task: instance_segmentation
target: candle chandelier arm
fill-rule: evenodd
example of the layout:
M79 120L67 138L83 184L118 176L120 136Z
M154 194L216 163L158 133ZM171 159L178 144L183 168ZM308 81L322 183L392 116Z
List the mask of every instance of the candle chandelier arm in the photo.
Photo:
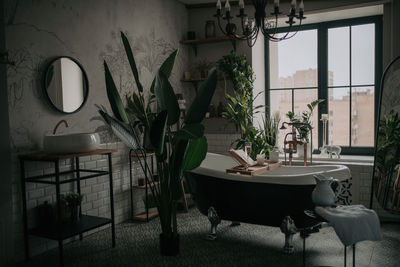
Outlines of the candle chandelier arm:
M299 8L299 12L297 16L296 11L296 2L292 0L292 6L287 16L288 20L285 22L290 25L288 30L282 37L275 37L278 33L278 17L281 13L279 10L279 1L274 1L274 9L271 14L276 18L269 20L267 19L266 12L267 0L254 0L252 1L255 11L255 18L250 20L244 12L244 5L240 5L240 13L236 17L240 18L240 22L242 30L242 35L236 34L236 26L232 21L233 17L230 16L230 6L227 0L225 5L226 13L225 17L221 13L221 1L217 1L217 14L213 16L217 17L218 27L224 35L232 37L239 40L246 40L249 47L254 46L260 31L269 41L276 42L289 39L293 37L297 34L298 30L291 33L292 27L296 22L295 19L299 20L299 25L302 26L302 20L305 19L304 14L304 5L302 0ZM221 26L221 18L227 22L225 29Z
M215 15L216 18L217 16L217 23L219 27L219 28L224 35L228 35L226 31L225 32L221 25L220 20L221 15L217 15L219 14Z

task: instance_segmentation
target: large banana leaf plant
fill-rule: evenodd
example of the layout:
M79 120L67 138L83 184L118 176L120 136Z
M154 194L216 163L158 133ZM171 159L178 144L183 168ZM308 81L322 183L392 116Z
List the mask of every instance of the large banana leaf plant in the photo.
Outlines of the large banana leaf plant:
M181 185L182 176L184 171L193 169L199 166L207 154L207 141L204 135L204 127L201 123L204 117L215 90L217 79L216 69L211 70L207 78L200 86L196 96L188 110L184 120L180 123L181 112L173 89L168 79L172 70L177 52L176 50L168 57L157 72L150 89L151 99L156 98L157 108L154 118L148 114L152 111L144 101L143 93L144 89L140 82L136 65L129 42L125 35L121 33L123 43L138 91L133 99L136 110L132 110L132 106L125 110L107 63L104 63L106 87L108 98L114 117L103 110L99 110L99 112L116 136L136 153L146 153L137 126L141 125L149 134L150 142L156 156L157 170L160 183L155 183L150 188L152 192L159 212L162 234L170 238L177 236L176 205L182 194ZM147 173L150 182L155 182L155 175L145 161L140 162L143 173ZM133 113L133 120L129 113Z

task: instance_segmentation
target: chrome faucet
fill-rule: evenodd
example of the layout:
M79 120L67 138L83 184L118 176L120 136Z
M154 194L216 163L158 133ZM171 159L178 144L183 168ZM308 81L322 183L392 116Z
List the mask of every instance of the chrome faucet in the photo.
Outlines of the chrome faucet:
M54 128L53 133L53 135L55 135L57 130L61 123L64 123L65 125L65 127L69 127L67 121L66 120L62 120L58 122Z

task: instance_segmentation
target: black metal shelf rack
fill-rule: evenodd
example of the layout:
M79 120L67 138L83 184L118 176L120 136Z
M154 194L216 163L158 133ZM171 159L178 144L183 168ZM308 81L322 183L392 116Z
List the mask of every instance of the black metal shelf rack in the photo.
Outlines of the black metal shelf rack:
M30 257L28 235L33 235L58 241L59 253L59 262L60 266L64 266L63 253L63 240L74 236L79 235L81 241L83 237L83 233L111 223L112 247L115 247L115 231L114 212L113 193L112 170L112 161L111 154L117 150L105 149L99 149L83 153L67 154L49 154L42 152L27 154L19 156L21 172L21 186L23 210L24 243L25 249L25 257L28 261ZM79 221L75 223L63 223L58 219L56 223L52 226L40 226L28 229L26 194L26 183L37 183L55 185L56 189L56 207L57 219L61 217L60 186L62 184L76 182L77 188L77 193L81 194L80 185L80 181L104 175L109 175L110 193L110 218L106 218L95 216L81 215ZM100 155L106 155L108 156L108 171L79 169L79 158L83 156ZM54 163L54 173L36 176L26 177L25 164L28 161L50 162ZM75 159L75 169L61 172L59 164L62 159ZM62 179L63 175L74 174L74 178ZM91 174L83 176L80 175L85 172Z

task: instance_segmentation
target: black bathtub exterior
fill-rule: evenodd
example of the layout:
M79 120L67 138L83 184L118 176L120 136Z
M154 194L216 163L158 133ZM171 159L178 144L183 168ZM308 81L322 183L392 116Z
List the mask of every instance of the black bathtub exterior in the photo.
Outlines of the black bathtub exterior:
M209 207L214 207L219 217L224 220L236 221L246 223L279 227L286 216L290 216L294 221L296 226L300 228L308 226L309 221L309 217L305 215L304 210L314 210L314 205L311 198L311 193L316 185L296 185L274 184L255 182L251 182L223 179L203 175L191 172L186 172L185 175L188 182L197 206L200 212L207 216Z

